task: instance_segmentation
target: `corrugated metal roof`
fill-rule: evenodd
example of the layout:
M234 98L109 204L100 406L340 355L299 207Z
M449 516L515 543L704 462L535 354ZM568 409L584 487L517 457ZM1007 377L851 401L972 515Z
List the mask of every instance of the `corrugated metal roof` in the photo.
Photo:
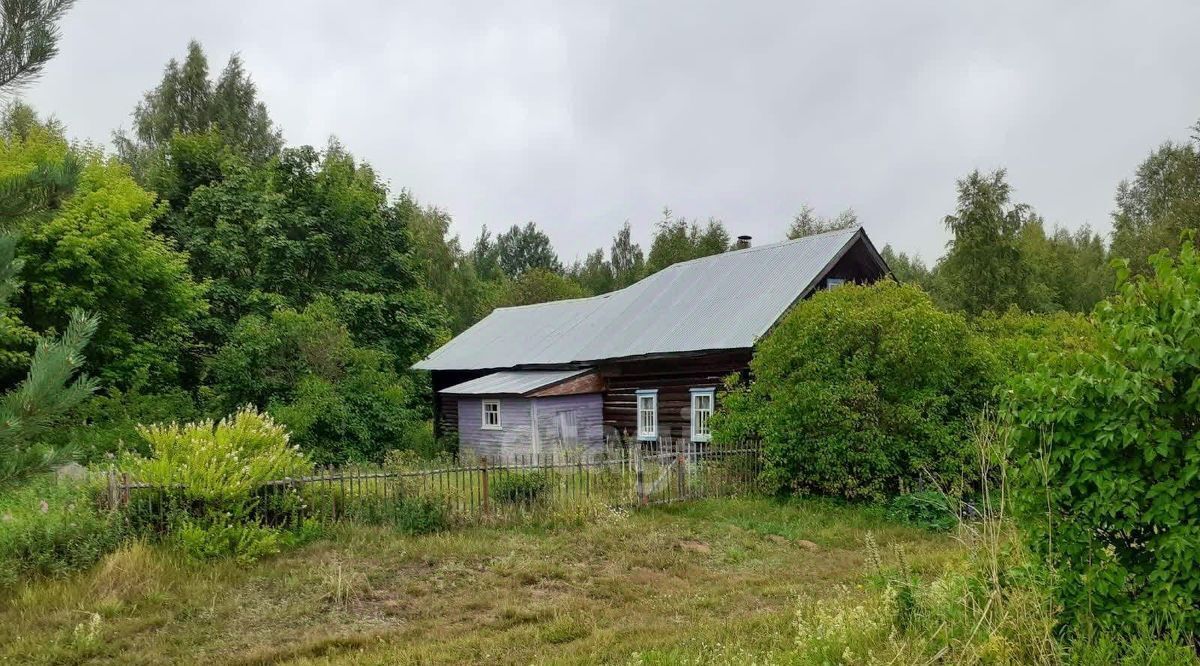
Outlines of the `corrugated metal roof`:
M521 395L574 377L589 371L585 369L576 369L572 370L542 370L500 371L441 390L440 393L460 395Z
M545 365L581 364L606 359L667 353L751 347L859 236L866 237L860 228L853 228L677 263L626 288L600 296L498 309L414 366L426 370L481 369Z

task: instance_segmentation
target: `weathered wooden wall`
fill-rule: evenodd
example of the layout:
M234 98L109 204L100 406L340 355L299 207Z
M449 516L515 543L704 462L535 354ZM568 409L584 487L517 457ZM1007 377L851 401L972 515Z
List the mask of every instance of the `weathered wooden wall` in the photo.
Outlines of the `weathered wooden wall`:
M735 372L747 372L752 350L746 349L663 359L613 362L602 365L600 369L608 388L604 398L604 424L622 436L636 437L636 391L640 389L658 389L658 431L660 437L690 437L691 405L690 388L720 387L725 376Z
M491 370L472 370L470 371L431 371L431 383L434 396L434 433L436 437L449 436L457 436L459 427L458 396L442 395L440 390L490 374Z
M871 283L881 279L884 275L878 264L874 260L865 244L860 241L848 250L834 265L829 271L825 278L839 278L851 282L863 284ZM819 289L824 288L825 284L820 284L815 287Z

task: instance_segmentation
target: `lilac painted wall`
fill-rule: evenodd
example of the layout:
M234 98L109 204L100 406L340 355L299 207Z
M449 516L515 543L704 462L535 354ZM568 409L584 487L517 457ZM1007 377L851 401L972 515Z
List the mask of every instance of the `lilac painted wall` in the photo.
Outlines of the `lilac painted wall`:
M603 406L601 394L580 395L539 398L525 398L506 396L461 397L458 401L460 455L510 459L515 455L533 455L532 403L536 401L537 420L540 454L575 453L602 448L604 443L603 422ZM493 399L500 401L501 430L483 429L482 424L482 401ZM577 434L575 441L564 441L560 434L560 422L571 423L571 417L560 417L560 412L572 413Z
M576 454L603 449L604 442L603 417L603 402L601 394L591 394L537 398L537 415L540 449L542 453L565 453ZM562 436L561 425L570 423L572 418L560 419L560 412L572 412L575 428L575 437L573 441Z

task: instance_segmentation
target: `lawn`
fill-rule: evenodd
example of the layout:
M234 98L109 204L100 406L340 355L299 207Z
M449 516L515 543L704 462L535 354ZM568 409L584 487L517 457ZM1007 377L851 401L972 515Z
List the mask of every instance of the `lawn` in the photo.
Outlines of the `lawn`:
M872 531L886 559L897 544L916 573L934 573L963 554L954 539L886 522L878 511L815 502L738 499L707 501L610 515L591 523L545 527L476 527L424 537L403 536L378 528L345 527L306 547L245 567L232 562L191 564L157 548L137 545L112 555L92 572L63 581L33 583L0 601L0 660L13 663L403 664L408 663L672 663L731 650L762 654L791 644L797 604L847 593L863 582L867 555L865 534Z

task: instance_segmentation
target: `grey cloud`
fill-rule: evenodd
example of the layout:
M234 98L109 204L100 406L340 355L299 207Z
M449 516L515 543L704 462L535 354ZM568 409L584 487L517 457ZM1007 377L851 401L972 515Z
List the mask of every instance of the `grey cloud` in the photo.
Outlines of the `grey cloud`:
M105 141L190 37L201 39L216 69L232 51L240 51L289 142L322 144L333 133L392 182L451 212L458 232L472 238L483 223L495 228L532 219L545 228L567 260L608 242L626 218L644 244L664 204L685 216L722 217L734 233L751 233L761 242L780 239L791 217L805 201L827 215L853 205L875 240L936 259L948 238L940 222L954 204L954 180L973 168L1007 167L1018 198L1033 205L1052 222L1107 231L1114 188L1158 142L1183 136L1200 115L1199 62L1193 47L1200 6L1192 2L1131 3L728 3L706 2L528 3L126 2L82 0L67 20L63 52L27 95L32 104L63 119L74 136Z

